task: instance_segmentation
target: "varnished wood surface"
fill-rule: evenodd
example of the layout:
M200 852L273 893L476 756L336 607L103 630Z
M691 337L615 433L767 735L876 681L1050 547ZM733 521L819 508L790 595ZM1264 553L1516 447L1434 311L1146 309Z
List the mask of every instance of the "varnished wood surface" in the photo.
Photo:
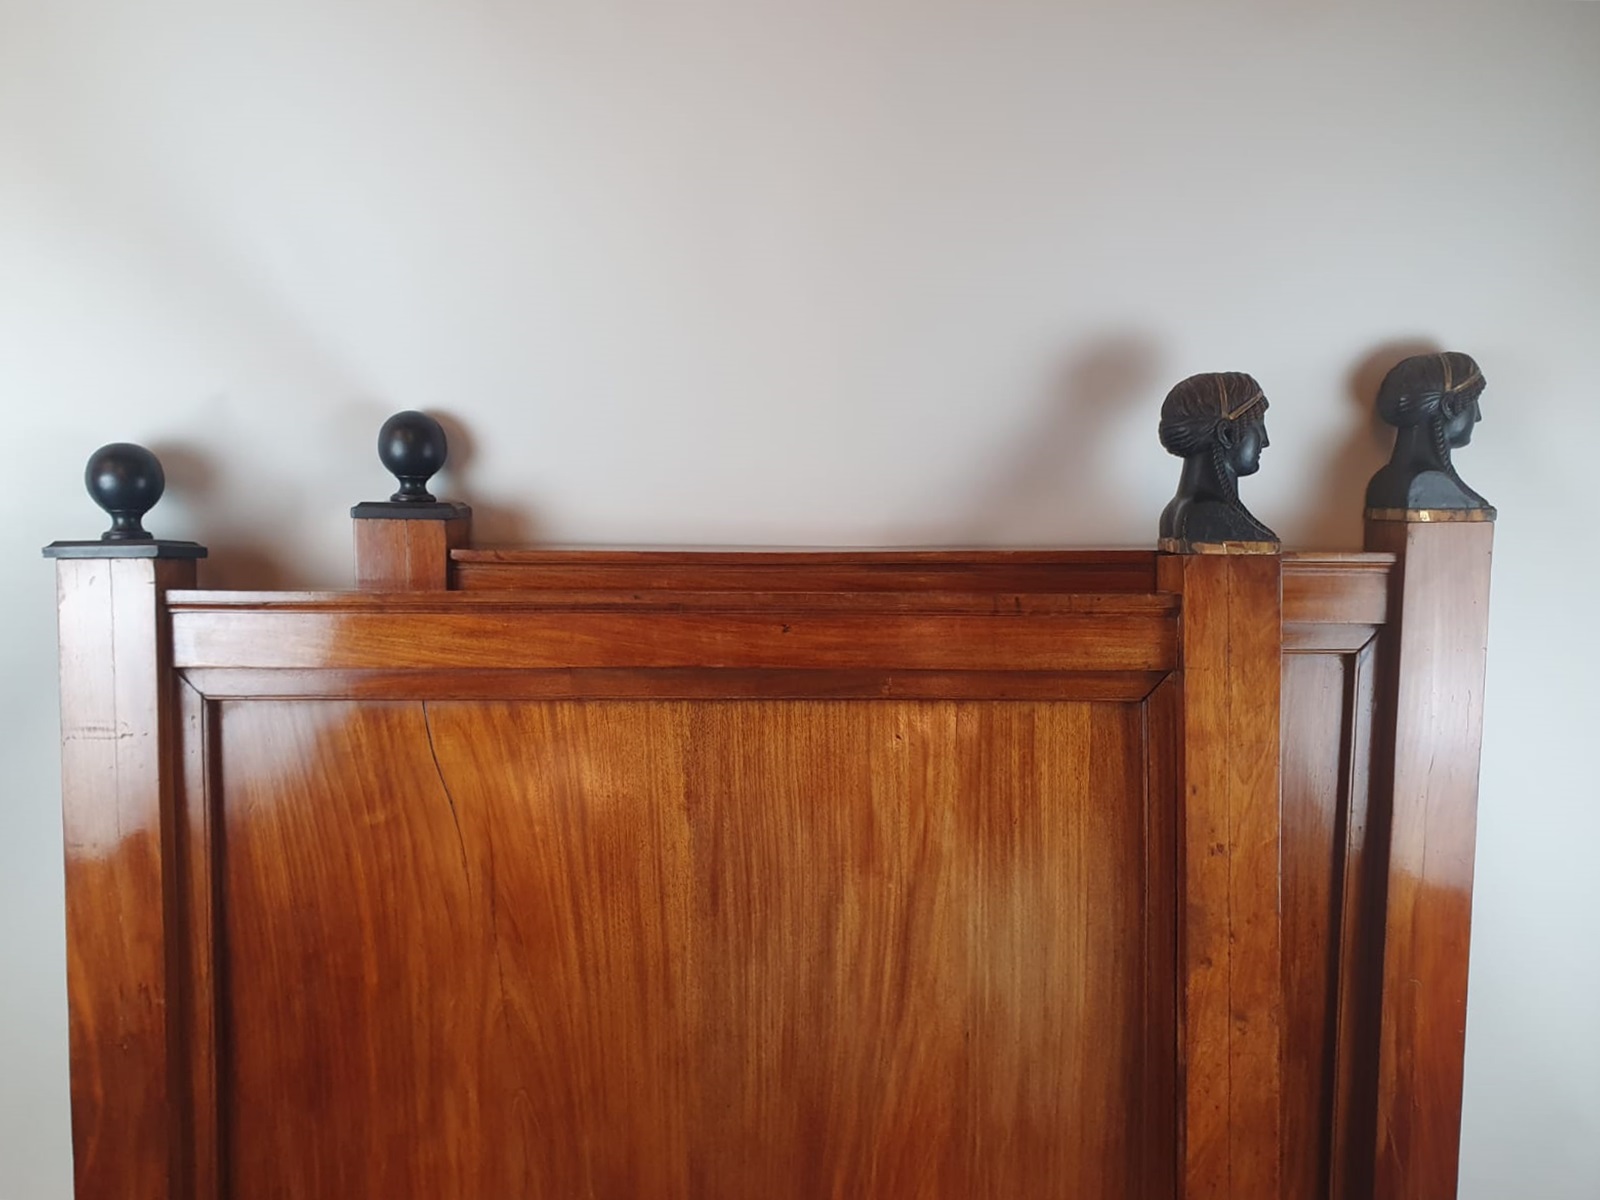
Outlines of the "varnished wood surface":
M525 612L640 613L749 613L782 612L802 613L1020 615L1105 614L1130 615L1176 613L1179 598L1163 594L1056 592L933 591L895 589L825 592L622 588L572 591L550 589L489 592L458 592L445 596L413 592L266 592L193 590L173 593L168 600L174 609L187 612L251 609L276 612L319 611L410 613L516 614Z
M366 590L395 591L441 591L450 586L450 555L452 550L465 545L470 538L470 510L463 507L461 516L448 519L410 519L364 518L353 520L357 586Z
M1170 1195L1172 1041L1170 947L1171 923L1150 907L1173 902L1171 878L1150 878L1149 830L1172 829L1171 798L1146 794L1145 720L1140 705L946 702L338 703L248 701L220 706L227 1192L230 1196L627 1197L1061 1197Z
M1331 1200L1370 1193L1370 1131L1382 926L1370 870L1370 784L1375 695L1374 650L1369 642L1355 651L1286 654L1283 663L1281 790L1284 993L1284 1195L1298 1200Z
M357 609L331 596L324 605L293 610L249 608L179 609L173 613L173 654L179 668L372 669L490 668L517 669L645 667L851 670L892 667L907 670L1163 671L1177 664L1177 626L1171 614L1154 612L1033 615L906 614L888 618L871 614L817 613L606 613L527 610L478 613L445 602L432 612L404 606L395 611Z
M694 589L754 591L855 591L872 590L1066 592L1151 592L1154 588L1156 555L1149 550L1030 551L1026 550L824 551L503 550L463 549L452 552L452 586L464 590L615 590Z
M325 698L528 699L908 699L1093 700L1136 701L1146 698L1167 676L1166 672L939 671L715 669L567 669L506 671L487 669L395 670L228 669L204 668L184 671L182 676L206 695L218 698Z
M1390 575L1394 568L1395 555L1384 553L1316 554L1301 552L1284 556L1282 618L1286 626L1310 624L1379 626L1388 620Z
M1387 844L1381 1040L1378 1061L1375 1195L1382 1200L1453 1197L1458 1165L1474 853L1493 523L1483 522L1403 522L1369 521L1367 545L1399 554L1400 621L1389 643L1393 734L1386 766L1393 797Z
M173 1101L185 1068L184 1047L169 1040L169 955L175 951L166 902L174 889L171 809L174 775L169 729L175 706L161 597L164 588L194 584L193 560L140 559L60 559L56 563L61 654L62 793L65 847L67 972L76 1194L86 1200L163 1197L185 1185L181 1110Z
M785 1169L774 1195L1434 1196L1454 1178L1472 828L1461 824L1480 702L1487 525L1423 531L1485 542L1416 551L1412 532L1373 533L1374 553L1161 561L1145 551L771 554L457 551L450 581L473 591L226 593L192 591L192 564L62 562L63 709L75 1126L81 1196L392 1195L522 1195L530 1159L495 1160L491 1147L526 1146L534 1118L564 1140L537 1165L555 1195L741 1195L759 1141ZM782 1004L741 1033L706 1005L757 997L757 976L711 968L759 931L782 940ZM1036 814L1004 799L1084 795L1070 762L1087 743L1102 794L1137 798L1135 824L1091 828L1073 805ZM1387 810L1368 811L1371 742L1394 780L1396 861L1387 861ZM711 1071L799 1070L802 1090L707 1087ZM1049 942L1043 912L1115 931L1123 958L1091 941ZM631 1090L686 1044L668 1092L644 1092L661 1119L638 1128ZM111 602L71 571L152 570ZM498 977L509 922L529 972L501 1002ZM1107 1065L1061 1051L1080 1027L1108 1041ZM325 1124L289 1130L257 1117L308 1103ZM649 936L683 930L700 957L646 951ZM976 796L988 834L943 840ZM781 1016L802 1032L758 1054L749 1046ZM700 1006L646 1019L669 983ZM1010 820L1004 889L976 846L997 847ZM495 1080L507 1105L459 1098L478 1077ZM594 1050L607 1021L626 1027L616 1061ZM799 886L824 849L852 867ZM511 1085L530 1060L546 1073L545 1095ZM1079 990L1086 978L1116 998L1120 1023ZM557 1109L558 1078L601 1099ZM1107 1094L1115 1128L1072 1098ZM893 732L923 748L910 760L881 750ZM583 1128L639 1150L600 1155ZM739 891L708 863L743 861ZM951 971L990 990L933 988ZM684 1163L717 1163L719 1193ZM766 915L727 925L738 897ZM823 1012L855 1039L827 1045ZM667 786L686 767L715 787ZM1046 1111L1071 1127L1047 1148ZM478 1158L490 1174L450 1190ZM1011 1012L1024 993L1041 1009L1032 1019ZM972 1183L979 1160L1011 1163ZM435 954L461 969L420 974ZM642 1157L665 1146L659 1180Z
M1280 1184L1282 994L1279 889L1279 742L1281 559L1270 555L1174 555L1159 564L1162 586L1183 595L1183 643L1179 865L1183 896L1180 940L1182 1103L1185 1152L1181 1192L1186 1199L1277 1196Z

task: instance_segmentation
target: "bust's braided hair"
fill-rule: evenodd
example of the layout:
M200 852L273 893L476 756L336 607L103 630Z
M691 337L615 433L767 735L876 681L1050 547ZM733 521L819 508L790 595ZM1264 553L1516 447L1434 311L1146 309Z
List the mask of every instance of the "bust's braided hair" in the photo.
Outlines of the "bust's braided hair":
M1407 358L1390 370L1380 386L1377 404L1379 415L1385 422L1398 428L1408 428L1426 424L1431 442L1445 473L1462 487L1466 487L1453 466L1450 446L1445 434L1447 423L1459 412L1462 405L1474 401L1486 385L1479 366L1471 356L1460 352L1441 352Z
M1159 430L1160 443L1173 455L1185 458L1207 451L1211 454L1216 476L1229 503L1238 504L1235 473L1228 461L1224 430L1263 421L1268 402L1260 386L1252 376L1240 371L1194 375L1180 382L1169 392L1162 406Z

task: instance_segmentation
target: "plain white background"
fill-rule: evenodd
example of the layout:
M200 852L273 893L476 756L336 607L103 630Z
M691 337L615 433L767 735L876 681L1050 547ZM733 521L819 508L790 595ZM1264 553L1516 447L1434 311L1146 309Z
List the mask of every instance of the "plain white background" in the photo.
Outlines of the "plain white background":
M1084 7L1041 3L513 3L508 0L0 3L0 377L6 514L0 525L0 1200L55 1200L70 1188L52 574L38 547L104 527L80 489L82 461L101 442L139 439L163 454L170 485L152 528L212 546L202 580L217 586L349 585L348 505L387 493L372 442L387 412L417 406L446 417L455 441L443 492L475 503L480 543L1031 544L1148 543L1177 472L1154 438L1166 387L1195 370L1248 369L1267 387L1273 444L1245 499L1293 545L1357 546L1362 486L1385 452L1369 413L1375 374L1408 347L1457 347L1478 356L1490 381L1478 438L1458 465L1499 507L1473 950L1461 1194L1474 1200L1600 1195L1600 791L1594 765L1600 635L1594 612L1600 377L1600 5Z

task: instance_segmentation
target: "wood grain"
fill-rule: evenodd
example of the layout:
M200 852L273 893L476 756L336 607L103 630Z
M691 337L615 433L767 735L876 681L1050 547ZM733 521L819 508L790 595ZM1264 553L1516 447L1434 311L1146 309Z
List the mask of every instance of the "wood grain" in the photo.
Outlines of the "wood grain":
M1311 1199L1364 1194L1355 1184L1370 1144L1351 1132L1369 1120L1378 997L1374 949L1381 945L1382 921L1374 912L1368 836L1374 699L1373 648L1369 643L1356 652L1297 653L1284 656L1282 704L1282 825L1284 1014L1284 1196Z
M1381 1043L1378 1060L1375 1195L1383 1199L1454 1196L1459 1149L1471 907L1493 524L1489 522L1408 522L1373 520L1367 526L1368 546L1399 554L1399 624L1388 645L1393 731L1386 773L1393 793L1388 837Z
M1182 806L1179 855L1183 904L1180 931L1183 1187L1185 1198L1275 1196L1280 1190L1282 999L1279 887L1279 742L1281 563L1276 555L1172 555L1159 564L1162 585L1183 595Z
M595 613L534 610L479 613L443 603L432 611L351 609L332 594L320 605L286 610L249 608L183 609L173 613L174 657L179 668L366 669L494 668L507 670L608 667L811 669L1162 671L1177 663L1176 624L1171 615L1145 611L1044 616L915 614L895 617L828 613Z
M1151 1060L1146 1006L1150 894L1171 906L1172 880L1147 880L1144 718L1140 705L946 702L350 703L253 701L220 705L229 1048L226 1081L229 1196L328 1196L1059 1197L1167 1195L1149 1149L1172 1144L1171 1111L1145 1089L1174 1068Z
M435 699L847 699L1144 700L1168 675L1162 672L934 671L854 670L653 669L451 670L316 670L199 668L183 671L183 677L208 696L219 698L389 698L400 696Z
M470 510L463 507L461 516L448 519L414 519L363 518L352 521L355 553L357 586L365 590L392 591L442 591L450 586L450 552L470 541Z
M194 584L194 560L140 559L57 559L61 667L62 789L65 851L68 996L76 1195L83 1200L156 1200L185 1185L182 1108L175 1102L186 1069L182 1046L170 1039L173 877L171 873L173 825L169 817L174 774L170 730L175 714L162 600L165 589Z
M1396 562L1393 553L1335 554L1299 552L1284 555L1282 613L1284 625L1382 625L1388 618L1390 576Z
M462 549L452 552L452 586L464 590L647 590L699 589L755 592L892 590L897 591L1131 592L1148 593L1154 588L1155 556L1150 550L958 550L752 551L504 550Z

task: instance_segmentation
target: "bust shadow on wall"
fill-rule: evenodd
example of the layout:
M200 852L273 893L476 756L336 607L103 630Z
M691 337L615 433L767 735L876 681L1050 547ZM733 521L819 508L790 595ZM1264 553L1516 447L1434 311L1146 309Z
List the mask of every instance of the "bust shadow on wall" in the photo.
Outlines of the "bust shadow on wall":
M1317 549L1359 549L1363 543L1364 497L1369 480L1388 460L1394 444L1394 430L1378 416L1375 402L1382 379L1399 362L1414 355L1438 352L1438 344L1426 339L1414 338L1385 342L1358 358L1347 373L1345 394L1351 405L1345 438L1327 455L1314 485L1295 491L1302 498L1299 507L1283 523L1286 544Z
M956 507L952 516L937 525L892 529L888 540L896 543L965 545L1008 544L1081 544L1104 531L1107 515L1126 511L1129 500L1126 479L1119 476L1104 449L1117 424L1129 420L1154 425L1159 396L1162 355L1154 339L1142 333L1121 331L1090 340L1073 353L1053 375L1046 392L1011 443L990 457L968 500ZM1157 512L1165 498L1149 506Z

